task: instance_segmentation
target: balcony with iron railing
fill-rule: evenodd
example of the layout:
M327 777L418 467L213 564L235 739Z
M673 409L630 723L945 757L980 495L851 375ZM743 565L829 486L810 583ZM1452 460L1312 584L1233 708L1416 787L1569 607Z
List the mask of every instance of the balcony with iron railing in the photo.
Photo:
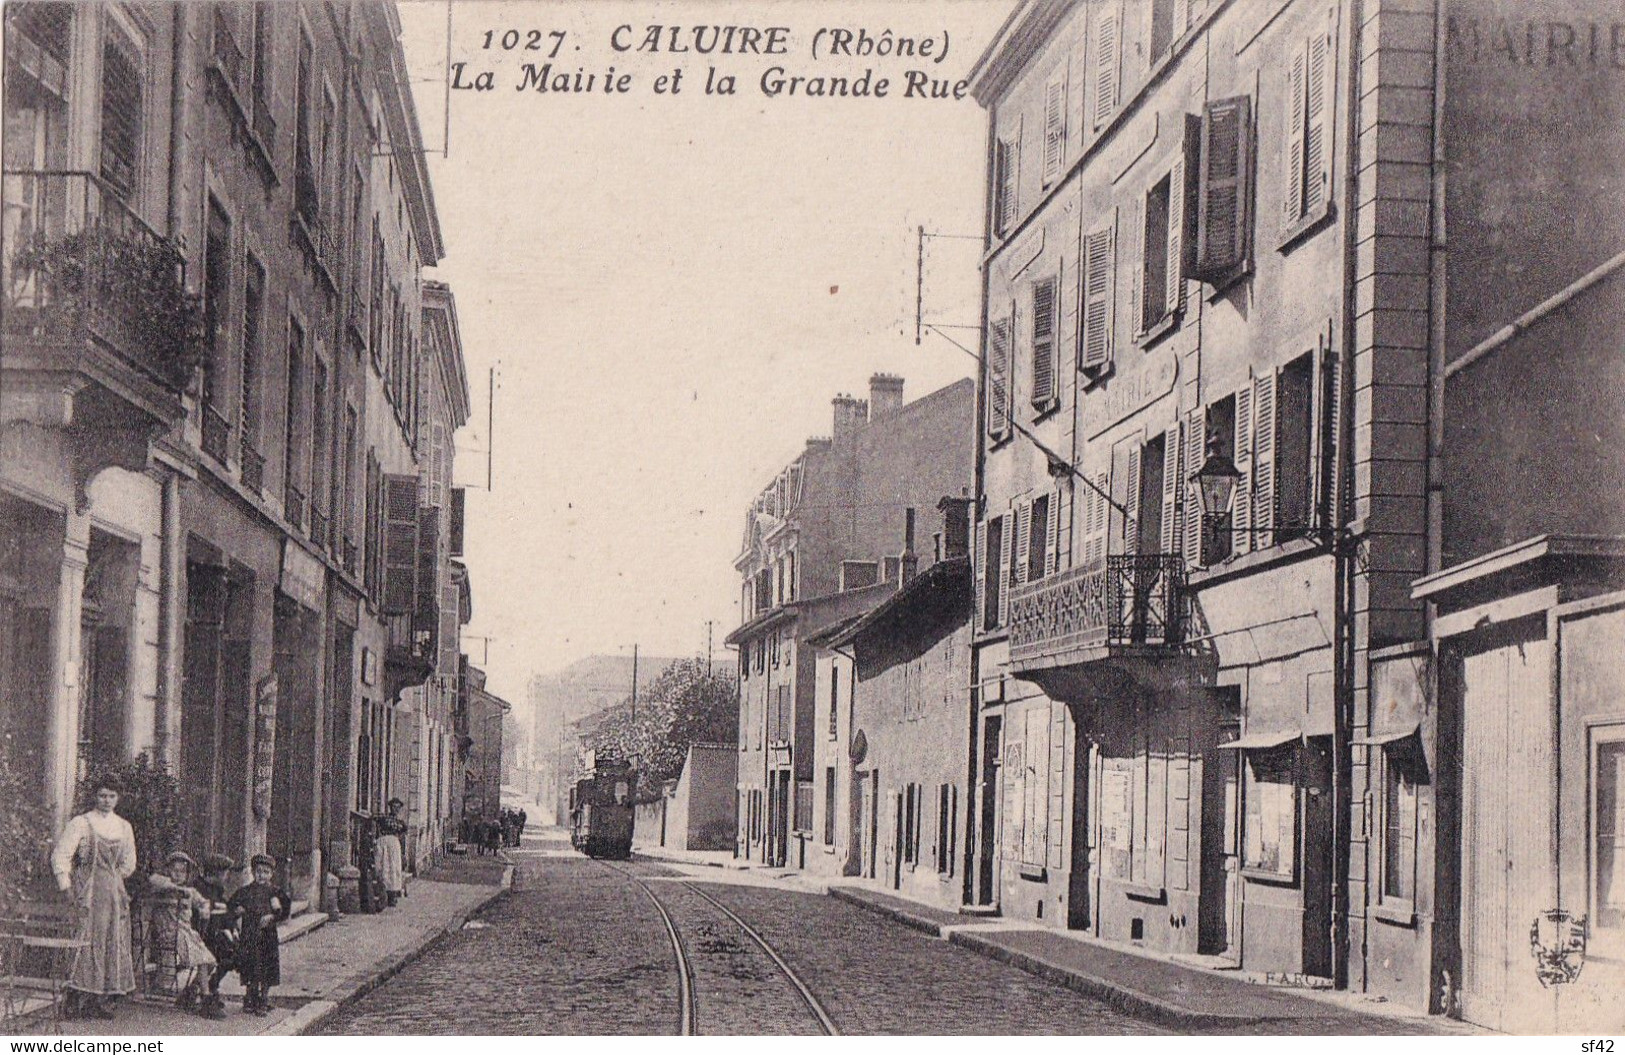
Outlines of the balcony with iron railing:
M1096 661L1120 654L1176 650L1182 644L1185 627L1184 563L1178 554L1132 554L1113 556L1013 588L1009 602L1009 647L1012 668L1020 670Z
M198 299L186 291L183 258L177 247L143 221L115 188L88 171L3 171L3 229L0 233L0 297L3 301L3 334L8 369L81 374L166 424L173 424L180 412L178 397L188 386L204 349L203 314Z

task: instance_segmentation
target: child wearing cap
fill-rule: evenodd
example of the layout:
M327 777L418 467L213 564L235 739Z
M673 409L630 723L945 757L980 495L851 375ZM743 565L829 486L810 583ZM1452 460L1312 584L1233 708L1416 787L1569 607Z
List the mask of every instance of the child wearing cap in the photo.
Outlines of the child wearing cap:
M155 900L154 926L165 929L173 928L178 1007L198 1010L204 1017L217 1018L222 1014L199 998L206 978L216 966L216 960L194 924L207 925L211 910L209 899L190 885L194 861L186 852L176 850L166 859L167 873L150 876L149 885L154 891L169 895Z
M208 853L201 859L201 873L191 884L210 904L210 915L202 934L203 940L215 959L215 966L209 978L207 992L200 1004L202 1013L211 1018L223 1017L224 1005L219 993L220 982L234 969L237 938L232 921L227 912L227 877L237 866L232 858L218 853Z
M247 990L244 1001L244 1012L264 1016L270 1012L268 990L280 982L279 937L276 924L290 918L292 901L286 891L274 885L275 860L266 854L257 854L251 860L252 881L234 893L228 903L228 914L240 922L240 935L236 964L239 976Z

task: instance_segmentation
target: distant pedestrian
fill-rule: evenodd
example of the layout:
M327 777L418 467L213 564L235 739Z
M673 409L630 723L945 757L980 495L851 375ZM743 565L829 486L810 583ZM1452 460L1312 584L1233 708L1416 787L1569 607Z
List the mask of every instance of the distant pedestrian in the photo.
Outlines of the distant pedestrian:
M244 1012L264 1016L270 1012L269 989L280 983L280 956L277 924L290 918L292 901L286 891L274 885L275 860L266 854L257 854L251 860L253 881L236 892L228 903L228 911L239 921L240 937L237 959L237 971L245 987Z
M519 845L527 825L528 816L525 810L522 808L517 811L517 819L518 833L515 843L516 847Z
M486 822L486 837L485 844L487 852L493 855L497 854L499 850L502 831L499 821L491 819Z
M375 845L375 866L384 889L388 905L392 907L396 904L404 889L402 838L408 828L399 815L404 803L400 798L393 798L389 801L387 814L379 819L378 828L379 832Z

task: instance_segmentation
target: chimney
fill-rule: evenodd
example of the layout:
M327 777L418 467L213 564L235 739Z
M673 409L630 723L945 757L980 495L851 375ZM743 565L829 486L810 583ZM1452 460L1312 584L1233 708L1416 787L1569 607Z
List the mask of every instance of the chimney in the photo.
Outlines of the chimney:
M831 446L831 439L827 437L810 437L806 440L805 449L805 454L811 454L817 452L827 451Z
M871 420L878 420L895 412L903 406L904 378L886 373L876 373L869 378L870 396Z
M905 534L903 551L899 559L899 574L898 583L899 587L905 584L914 577L918 568L918 558L915 552L915 522L916 512L914 506L905 509Z
M937 509L943 514L942 545L943 560L969 557L969 537L970 511L973 499L967 496L957 497L945 496L939 501Z
M833 442L838 445L848 440L854 432L868 421L868 405L866 401L844 394L833 398Z

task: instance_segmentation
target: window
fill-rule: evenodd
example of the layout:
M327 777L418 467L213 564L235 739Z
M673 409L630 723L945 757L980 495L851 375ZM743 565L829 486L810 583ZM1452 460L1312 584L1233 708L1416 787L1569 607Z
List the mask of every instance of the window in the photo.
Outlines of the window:
M1053 275L1032 284L1031 381L1031 405L1040 412L1050 409L1056 402L1056 363L1055 346L1058 327L1058 280Z
M1153 63L1170 50L1174 41L1184 30L1184 26L1176 24L1176 14L1182 17L1188 15L1188 0L1151 0L1149 44L1149 57Z
M1203 566L1215 564L1229 558L1234 550L1236 520L1235 511L1237 503L1244 500L1239 485L1233 495L1230 509L1219 513L1204 513L1202 517L1199 562ZM1215 452L1234 462L1236 458L1236 396L1230 395L1207 406L1205 418L1206 444L1202 452L1204 459L1209 452Z
M1051 541L1049 533L1053 502L1050 495L1045 494L1034 499L1031 507L1029 532L1027 581L1034 581L1043 578L1046 573Z
M765 638L759 638L754 642L755 656L755 669L758 674L763 673L766 667L766 643Z
M835 767L831 766L825 768L824 791L824 816L823 839L825 845L833 846L835 841L836 790L835 792L836 772Z
M204 278L203 301L205 336L207 347L203 362L202 395L206 407L219 410L228 398L225 386L225 356L227 341L227 314L229 301L231 222L218 201L211 194L208 198L204 253ZM224 449L210 452L223 459Z
M1283 240L1289 240L1327 214L1329 208L1333 64L1329 33L1316 33L1294 50L1285 78L1286 142L1284 148Z
M1146 554L1162 551L1165 482L1166 435L1157 435L1141 446L1138 456L1138 489L1131 489L1131 513L1135 513L1131 527L1134 552Z
M840 683L840 667L832 663L831 668L828 726L828 735L831 740L838 738L838 707Z
M1590 865L1591 884L1590 901L1591 941L1598 951L1614 955L1625 949L1625 778L1625 726L1599 726L1591 730L1589 785L1591 796Z
M814 788L811 781L798 781L795 790L795 831L811 833L813 829L813 806Z
M1115 0L1108 0L1099 10L1094 30L1094 48L1092 56L1092 74L1095 94L1093 112L1093 125L1097 131L1110 121L1118 106L1121 33L1121 11Z
M993 221L995 235L1004 237L1014 228L1017 216L1017 198L1019 167L1019 123L1016 137L1000 139L995 143Z
M776 669L780 666L781 656L781 636L777 631L771 637L771 666Z
M312 45L308 36L300 31L295 90L295 207L300 218L310 224L318 219L318 189L311 127L311 105Z
M778 742L789 742L792 734L792 704L789 685L780 685L777 689L777 695L774 713L774 723L771 738Z
M1243 866L1269 876L1289 880L1296 880L1297 802L1295 775L1296 747L1290 743L1277 748L1246 752L1244 796L1245 804Z
M1252 190L1250 98L1242 96L1210 102L1205 106L1198 136L1199 145L1196 240L1192 276L1215 286L1223 286L1244 272L1250 264Z
M364 529L366 533L364 545L363 572L364 587L369 596L376 597L379 576L381 514L379 508L381 485L381 469L375 452L369 448L367 456L364 500L365 510Z
M253 111L252 122L254 131L268 147L274 135L275 125L269 109L271 68L270 56L272 32L272 5L267 3L253 3L249 5L252 21L252 56L251 89Z
M328 410L328 368L320 358L315 358L313 364L312 435L311 503L313 512L327 512L327 490L330 461L332 453L329 443ZM328 540L324 538L316 540L325 544Z
M1001 516L989 519L984 530L985 548L982 563L984 570L983 603L983 630L992 630L1000 626L1003 595L1003 563L1005 518Z
M1046 188L1053 184L1059 177L1063 168L1065 152L1066 83L1064 78L1058 76L1046 85L1044 100L1044 138L1043 183Z
M903 862L911 866L917 862L919 803L919 785L912 783L905 785L902 822L903 826L902 837Z
M756 613L766 612L772 605L770 571L764 567L758 571L754 579L755 603Z
M1276 382L1275 460L1276 470L1276 541L1304 536L1312 529L1315 511L1315 475L1311 466L1314 400L1313 395L1313 355L1306 354L1291 362L1279 372Z
M1115 285L1115 222L1095 229L1085 236L1083 247L1081 309L1078 362L1079 368L1094 378L1104 374L1110 367L1113 348L1113 296Z
M1416 877L1416 844L1418 817L1418 797L1415 767L1410 757L1414 749L1410 737L1384 746L1382 755L1383 785L1383 844L1381 897L1383 901L1413 901Z
M1009 421L1011 398L1010 374L1012 346L1012 319L1007 317L990 322L986 356L987 379L986 396L986 425L988 436L996 442L1010 435Z
M128 199L133 196L139 171L143 118L143 76L133 47L115 31L110 30L103 44L100 113L100 175L119 197Z
M287 489L296 489L300 481L296 468L300 461L301 439L305 432L304 413L305 409L304 332L298 321L290 320L288 338L287 381L285 415L284 460L284 478ZM302 517L291 516L297 523Z
M1141 268L1137 275L1138 293L1134 303L1137 318L1136 333L1161 333L1163 324L1183 308L1186 267L1187 226L1190 216L1185 157L1181 155L1162 179L1158 180L1146 194L1143 205ZM1192 133L1186 139L1194 143L1196 136Z
M242 328L240 386L240 420L241 440L245 448L250 448L257 441L259 421L259 384L260 362L263 352L260 339L266 276L264 266L255 258L249 255L245 272Z
M943 783L938 789L937 870L940 875L949 876L954 875L955 867L957 814L957 786Z

